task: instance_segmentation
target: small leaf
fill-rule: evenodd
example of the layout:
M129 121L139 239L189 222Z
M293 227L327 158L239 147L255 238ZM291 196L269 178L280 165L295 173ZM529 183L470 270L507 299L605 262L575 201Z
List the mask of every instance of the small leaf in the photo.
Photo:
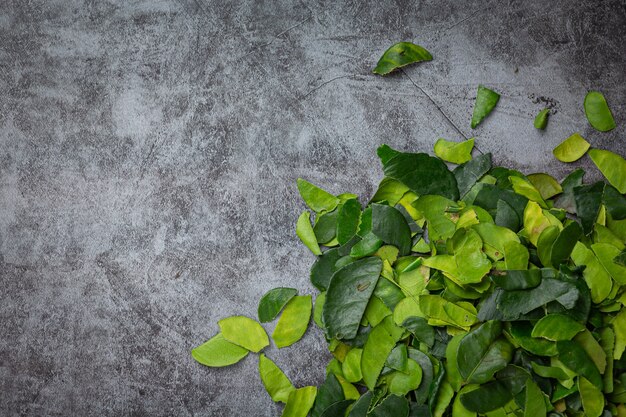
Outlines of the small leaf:
M476 101L474 106L471 124L472 129L476 128L486 116L488 116L495 107L499 100L500 96L499 94L481 85L479 85L477 93Z
M284 417L306 417L308 414L315 400L317 392L317 387L308 386L294 390L290 394L288 400L281 416Z
M258 352L265 347L269 345L269 340L265 331L257 321L244 316L233 316L220 320L218 323L222 334L226 340L253 352Z
M371 205L372 209L372 232L384 242L394 246L398 249L401 256L409 255L411 247L411 232L408 224L402 213L393 207L375 203Z
M530 417L545 416L547 412L546 407L544 396L542 392L535 382L530 379L529 378L526 384L525 394L524 413L524 417Z
M386 380L389 388L389 392L393 394L403 396L419 387L422 379L422 370L418 363L412 359L408 358L406 363L406 367L404 371L396 371L386 376Z
M578 390L580 394L583 407L586 417L600 417L603 413L605 402L603 393L593 384L582 376L578 378Z
M553 153L556 158L557 159L562 162L573 162L581 158L586 153L590 146L590 145L579 133L574 133L555 148L554 147Z
M350 257L357 259L372 255L382 246L384 242L377 236L373 233L369 232L357 243L351 248L350 253Z
M344 245L345 244L356 235L361 216L361 206L357 199L349 199L343 204L339 210L337 221L337 228L336 233L337 239L340 245Z
M573 189L574 197L576 204L576 211L582 225L584 234L589 235L592 231L600 210L605 185L601 180L593 184L580 186Z
M534 120L534 127L537 129L543 130L547 127L548 117L550 113L550 109L549 108L545 108L538 113Z
M193 358L198 362L203 365L211 367L221 367L231 365L238 362L246 356L249 352L248 350L226 340L220 332L217 335L201 345L193 349L191 353Z
M259 358L259 371L261 379L268 393L271 397L273 401L287 403L290 393L296 389L291 382L278 366L263 354L261 354Z
M271 337L278 348L281 348L289 346L301 339L307 329L310 319L312 307L312 298L309 294L305 296L295 296L287 303Z
M535 173L527 176L528 179L539 192L542 198L545 200L549 199L561 193L563 190L560 184L551 176L547 174L543 173Z
M319 245L312 226L310 222L310 214L308 211L304 211L299 217L297 222L296 229L296 234L305 245L310 249L313 254L318 255L322 255Z
M437 140L434 146L435 155L445 161L457 164L462 164L471 160L471 153L474 146L474 138L472 138L462 142L457 142L449 141L441 138Z
M496 340L501 333L501 326L500 322L494 321L489 321L467 334L459 344L457 355L458 368L461 375L467 382L474 383L482 383L486 382L499 370L504 368L512 358L512 346L507 342L501 339Z
M323 317L329 337L340 339L351 339L355 337L365 309L374 290L382 268L382 261L376 257L359 260L347 265L335 273L331 279L327 292L323 313Z
M549 314L538 321L533 328L531 335L533 337L542 337L549 340L555 341L566 340L570 340L577 334L585 329L585 326L566 315L560 314Z
M599 371L593 362L584 350L578 343L571 341L557 341L558 358L565 366L579 375L583 376L601 389L602 387L602 378Z
M620 193L625 194L626 192L626 160L619 155L607 150L591 149L589 155L594 163L602 173L612 186L614 186Z
M609 131L615 128L616 125L611 112L605 99L601 92L591 91L587 93L584 102L585 113L590 124L597 130L603 132Z
M261 323L269 322L275 319L284 307L293 297L297 295L297 289L280 287L270 290L261 298L258 309L258 316Z
M409 409L409 403L407 399L403 397L395 395L389 395L377 406L372 409L368 415L368 417L408 417Z
M541 282L541 270L537 269L531 270L517 270L495 271L490 275L491 280L495 283L495 285L506 290L520 290L537 287Z
M386 75L397 69L413 63L425 61L431 61L433 58L431 54L424 48L418 45L408 42L400 42L391 46L382 56L378 62L376 67L373 72L380 75Z
M315 402L311 411L311 417L320 417L327 408L333 404L345 399L342 387L337 378L333 373L328 373L325 382L318 388Z
M335 209L339 203L339 199L326 191L303 179L299 178L297 180L297 187L302 198L309 207L317 213L325 211L325 212L329 212Z
M486 174L492 167L492 153L487 153L478 156L467 162L455 168L453 172L457 182L459 191L461 197L465 196L476 182Z
M352 383L358 382L362 379L361 364L361 360L363 349L356 347L350 350L346 356L342 365L342 369L344 376L346 380Z

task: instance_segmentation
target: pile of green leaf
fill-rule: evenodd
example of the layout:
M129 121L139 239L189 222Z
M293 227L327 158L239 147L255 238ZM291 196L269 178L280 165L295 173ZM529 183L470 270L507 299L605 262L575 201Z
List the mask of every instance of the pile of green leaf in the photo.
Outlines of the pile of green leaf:
M584 170L576 169L560 183L546 173L528 174L493 165L490 153L472 158L474 139L456 143L440 139L434 146L435 157L422 153L403 153L384 145L377 150L385 177L365 208L354 194L333 195L300 178L297 185L303 200L316 215L313 224L308 210L297 219L297 236L318 257L311 270L310 281L320 291L315 300L290 288L273 288L260 301L257 321L240 315L219 321L220 333L192 351L193 358L206 366L224 366L236 363L251 352L259 352L270 344L267 334L260 324L279 318L271 337L278 348L292 345L304 335L311 319L323 330L333 357L326 369L326 381L320 386L295 388L285 374L264 354L259 355L259 373L272 400L286 403L282 416L342 417L539 416L626 416L626 242L626 160L613 152L591 148L581 136L575 133L553 151L558 160L569 162L588 154L607 180L584 185Z

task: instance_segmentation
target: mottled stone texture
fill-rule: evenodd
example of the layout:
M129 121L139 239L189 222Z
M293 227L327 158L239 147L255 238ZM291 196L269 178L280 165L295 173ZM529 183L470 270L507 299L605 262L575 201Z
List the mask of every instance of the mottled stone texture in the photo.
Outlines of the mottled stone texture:
M570 167L553 160L550 150L576 130L594 145L625 154L626 108L626 13L624 1L399 1L121 0L2 0L0 10L0 416L87 416L149 415L266 416L280 413L261 387L255 355L228 369L208 369L195 364L188 351L216 333L218 319L237 313L254 316L259 297L270 288L285 284L309 293L308 270L314 258L295 238L294 223L303 206L294 185L300 175L334 192L354 191L366 201L382 176L374 149L383 142L404 150L429 151L438 136L456 140L476 135L479 149L493 152L495 161L530 172L543 170L561 178ZM267 352L298 385L320 383L328 357L320 332L312 328L297 346ZM370 73L379 55L393 42L411 40L432 51L434 60L383 79ZM584 118L582 100L588 88L604 91L619 127L606 134L593 131ZM503 94L497 109L476 131L468 128L477 84L484 83ZM533 117L548 103L555 110L544 133L532 128Z

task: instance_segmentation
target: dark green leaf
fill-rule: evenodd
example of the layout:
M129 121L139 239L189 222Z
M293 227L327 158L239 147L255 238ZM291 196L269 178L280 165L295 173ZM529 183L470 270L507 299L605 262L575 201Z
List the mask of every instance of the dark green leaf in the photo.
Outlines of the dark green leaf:
M388 308L393 310L400 301L406 297L403 292L398 285L392 282L386 278L381 278L378 282L374 291L374 295L378 297Z
M310 276L311 283L320 291L325 291L327 288L332 276L336 270L335 265L338 260L342 257L339 248L334 248L325 252L316 260L311 269Z
M367 415L370 417L408 417L409 409L409 404L406 398L400 396L394 395L390 395L386 398Z
M550 113L550 109L546 107L546 109L541 110L537 115L534 120L534 127L537 129L543 130L547 127L548 117Z
M565 210L570 213L576 213L576 207L573 189L583 184L583 179L585 172L583 169L579 168L570 173L562 182L561 186L563 190L562 194L556 198L554 206Z
M499 199L497 202L496 211L495 224L499 226L505 227L516 232L519 231L521 222L516 212L511 205L504 200Z
M608 212L613 220L621 220L626 219L626 197L617 191L614 187L610 185L606 185L604 191L603 198L603 202Z
M572 222L562 229L551 247L551 262L552 266L556 267L560 264L567 261L576 243L583 235L583 231L578 222Z
M513 399L513 396L506 385L499 381L493 381L480 386L477 389L463 393L460 398L462 404L467 410L482 413L486 413L497 409L504 406Z
M611 112L605 99L602 93L595 91L591 91L587 93L584 102L585 113L590 124L597 130L603 132L609 131L615 128L616 125Z
M410 332L414 335L417 340L424 343L429 346L432 347L434 343L434 338L435 336L433 327L428 324L427 320L421 317L409 317L402 323L402 327L406 328Z
M398 210L393 207L375 203L371 205L372 209L372 232L384 242L397 247L401 256L409 254L411 247L411 232L406 220L402 214Z
M355 236L358 230L361 214L361 206L357 199L349 199L340 207L337 221L336 234L339 244L343 245Z
M440 195L456 201L459 197L459 193L455 177L448 169L444 162L437 158L435 158L423 153L399 153L384 163L384 170L385 176L395 179L403 183L418 195Z
M328 373L325 381L318 389L316 398L311 413L311 417L319 417L330 406L345 399L342 387L336 377L333 373Z
M581 222L583 230L586 235L590 234L598 216L601 204L605 185L603 182L599 181L591 185L586 185L573 188L573 191L576 204L577 214Z
M506 290L520 290L533 288L539 285L542 277L541 270L535 269L531 270L517 270L493 271L489 278L498 286Z
M424 48L410 42L400 42L391 46L382 56L378 62L376 68L372 71L379 75L386 75L397 69L413 63L432 60L432 55Z
M405 371L407 366L408 354L406 345L398 344L392 351L389 355L386 361L385 365L390 368L399 371Z
M368 391L359 398L354 405L350 411L347 417L366 417L372 400L373 395L372 391Z
M461 197L465 196L472 186L490 170L492 166L492 153L487 153L478 156L454 169L453 173L457 182L459 191Z
M422 380L417 390L414 391L416 402L420 404L424 404L427 401L430 387L434 376L434 371L432 361L425 353L413 348L408 348L408 353L409 357L417 362L420 366L422 370Z
M531 334L532 337L541 337L553 341L570 340L578 333L585 329L585 326L566 315L560 314L550 314L537 321L534 327Z
M489 184L483 184L474 201L474 204L483 208L489 212L493 217L496 214L497 206L499 200L503 200L513 208L519 219L523 219L524 210L528 202L528 199L509 190L505 190Z
M285 306L298 292L296 289L279 287L280 288L275 288L267 292L261 299L258 308L258 313L259 321L263 323L265 322L269 322L275 319Z
M352 248L349 255L353 258L361 258L372 255L383 245L383 241L377 236L374 233L370 232L368 234L364 235L362 240L355 244Z
M326 408L320 416L321 417L344 417L346 412L350 406L354 403L354 400L344 400L335 403Z
M507 342L501 339L497 340L501 333L501 324L497 321L490 321L483 324L476 329L467 334L460 342L457 353L457 362L459 371L461 375L467 382L474 383L483 383L489 380L498 370L503 369L512 358L512 346Z
M316 238L318 243L323 244L327 243L334 239L336 235L337 225L338 210L334 210L317 216L316 222L313 228Z
M585 351L578 343L571 341L557 341L558 358L565 366L580 375L584 376L598 388L602 389L603 383L602 378L599 371L592 360Z
M472 129L477 127L487 115L489 115L499 101L500 95L494 91L487 88L480 84L477 91L477 95L472 117L471 124Z
M555 342L544 339L534 338L531 335L533 327L530 322L517 321L508 323L506 331L514 341L514 343L518 344L524 349L533 354L541 356L556 356L558 353Z
M323 312L323 317L329 337L340 339L351 339L355 337L365 309L374 290L382 268L382 261L377 256L356 261L335 272L330 281L326 295L326 299Z

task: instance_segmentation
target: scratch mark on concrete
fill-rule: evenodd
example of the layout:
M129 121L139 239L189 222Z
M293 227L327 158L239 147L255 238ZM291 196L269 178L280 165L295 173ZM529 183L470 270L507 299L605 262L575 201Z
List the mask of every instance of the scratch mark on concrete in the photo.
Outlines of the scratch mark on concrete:
M337 80L341 79L354 77L354 75L341 75L343 76L338 76L326 81L315 87L305 94L300 100L302 101L304 100L310 95L321 88Z

